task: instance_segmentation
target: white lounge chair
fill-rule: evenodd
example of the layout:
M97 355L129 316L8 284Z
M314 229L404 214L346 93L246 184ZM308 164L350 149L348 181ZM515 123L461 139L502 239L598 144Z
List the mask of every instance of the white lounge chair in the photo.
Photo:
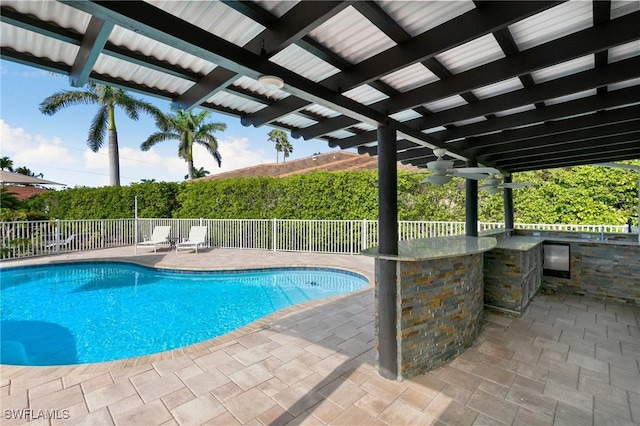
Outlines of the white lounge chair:
M190 230L188 239L186 241L180 242L176 244L176 254L179 249L195 249L196 254L199 246L204 246L207 233L207 226L192 226Z
M45 248L60 248L65 247L71 244L71 242L75 239L76 235L77 234L71 234L63 240L56 240L48 241L45 246Z
M170 243L169 237L171 226L155 226L150 239L142 242L137 243L135 248L137 253L137 246L153 246L156 253L158 245L165 245Z

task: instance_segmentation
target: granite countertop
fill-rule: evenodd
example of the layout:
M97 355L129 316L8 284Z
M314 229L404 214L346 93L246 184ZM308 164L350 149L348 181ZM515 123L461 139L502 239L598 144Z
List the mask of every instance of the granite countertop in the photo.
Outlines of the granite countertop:
M547 238L542 237L510 236L502 238L498 238L496 248L512 250L521 251L526 251L544 242Z
M611 245L626 246L640 246L640 243L637 241L623 240L607 239L603 241L593 238L587 238L550 236L544 237L536 237L548 242L569 242L585 244Z
M478 237L454 236L452 237L445 237L404 240L399 242L398 251L398 255L389 255L379 254L377 247L373 247L363 250L361 254L375 257L383 259L409 261L416 261L461 256L484 252L490 250L496 246L496 238L492 237Z

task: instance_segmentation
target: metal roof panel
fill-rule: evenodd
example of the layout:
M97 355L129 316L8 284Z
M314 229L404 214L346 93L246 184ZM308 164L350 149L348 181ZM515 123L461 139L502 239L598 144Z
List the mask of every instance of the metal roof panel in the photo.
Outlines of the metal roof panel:
M317 104L313 104L305 108L305 110L315 114L321 115L321 116L329 118L335 117L341 115L341 114L336 111Z
M608 62L612 63L640 55L640 40L636 40L631 42L611 48L608 52Z
M207 102L236 110L240 113L252 114L266 107L263 104L243 98L234 94L222 91L207 99Z
M187 1L145 0L149 3L165 11L205 30L215 35L239 46L243 46L265 29L263 26L233 9L218 1Z
M531 75L535 82L538 84L543 82L552 80L594 68L595 64L594 55L589 55L564 62L532 72Z
M383 76L381 80L398 91L405 92L430 83L440 79L430 70L420 63L416 63L387 75Z
M309 36L351 63L356 64L396 45L392 40L352 6L349 6L314 30L310 32Z
M579 0L571 0L512 24L508 28L520 51L522 51L590 27L593 25L593 21L592 2Z
M437 55L434 57L445 66L451 73L456 74L494 61L506 57L492 33L483 36Z
M591 89L589 90L583 91L564 96L547 100L544 102L548 106L553 105L570 101L596 95L598 90L594 89Z
M484 99L521 89L524 87L522 83L519 78L515 77L510 79L501 81L487 86L482 87L472 90L473 94L480 99Z
M293 44L274 55L269 60L302 76L315 82L318 82L339 72L339 69L321 59L298 46Z
M348 91L343 93L343 95L365 105L369 105L371 104L388 98L388 96L370 86L365 84L354 88Z
M475 8L474 2L469 0L459 1L435 1L431 2L417 1L376 0L377 4L413 37L438 26Z
M467 102L459 95L455 95L443 99L425 104L424 105L428 110L435 113L441 111L467 104Z

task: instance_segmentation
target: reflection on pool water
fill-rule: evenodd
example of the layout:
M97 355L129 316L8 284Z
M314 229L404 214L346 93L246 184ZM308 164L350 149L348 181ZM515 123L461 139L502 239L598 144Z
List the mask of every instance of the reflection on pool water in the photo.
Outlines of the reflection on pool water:
M352 292L365 287L368 281L360 275L332 269L310 268L285 268L242 271L208 272L168 271L124 263L74 263L70 264L0 269L1 297L1 363L17 365L61 365L107 361L155 353L189 345L224 334L286 307L306 301Z

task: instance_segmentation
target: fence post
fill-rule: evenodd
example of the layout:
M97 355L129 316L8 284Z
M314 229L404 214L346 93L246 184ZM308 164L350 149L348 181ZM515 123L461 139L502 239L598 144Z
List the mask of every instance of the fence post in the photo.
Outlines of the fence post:
M277 251L277 220L278 219L274 218L272 220L272 246L273 251Z
M59 254L60 252L60 244L61 240L60 235L60 219L56 219L55 221L56 225L55 237L56 249L56 254Z
M363 218L362 223L362 229L361 233L362 237L361 246L362 244L362 250L366 249L368 248L367 244L368 240L368 234L367 236L368 227L367 220Z

